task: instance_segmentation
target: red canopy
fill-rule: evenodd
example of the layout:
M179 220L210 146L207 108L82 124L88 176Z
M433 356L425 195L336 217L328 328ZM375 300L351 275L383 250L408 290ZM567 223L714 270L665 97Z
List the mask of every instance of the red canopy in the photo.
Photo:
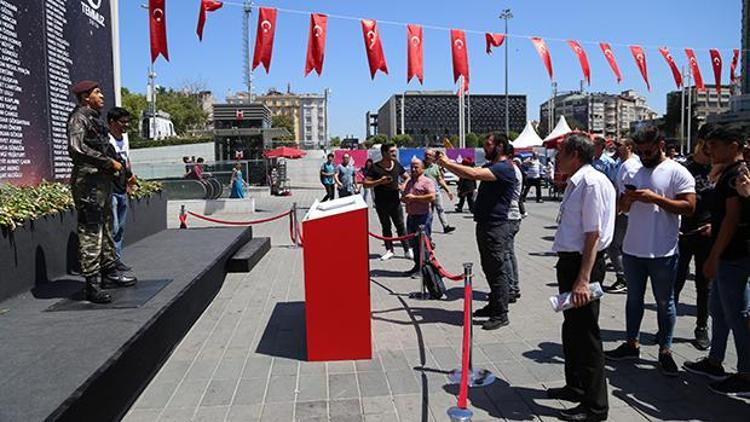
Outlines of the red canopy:
M296 159L304 157L306 154L306 152L295 148L287 147L278 147L276 148L265 152L264 155L267 158L281 158Z

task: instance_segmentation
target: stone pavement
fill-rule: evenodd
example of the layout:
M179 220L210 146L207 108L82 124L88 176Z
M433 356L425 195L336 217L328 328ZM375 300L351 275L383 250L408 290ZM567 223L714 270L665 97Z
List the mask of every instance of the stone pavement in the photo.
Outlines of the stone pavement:
M126 421L447 421L446 410L456 402L457 388L447 384L446 372L459 366L462 308L461 284L450 284L446 301L416 301L406 295L418 288L418 281L401 276L413 264L402 257L386 262L370 259L374 356L372 360L321 363L305 362L304 341L302 250L291 247L286 220L256 227L257 236L272 236L273 249L250 274L229 274L218 296L186 336L125 417ZM492 332L475 329L474 365L493 371L499 378L492 386L469 392L475 420L556 420L556 411L571 404L545 398L545 389L564 385L561 333L562 315L552 312L546 298L555 293L554 258L544 253L550 250L558 202L528 203L529 218L524 219L517 243L523 297L510 310L511 325ZM638 363L607 364L612 421L665 420L750 421L750 403L727 398L709 392L706 379L683 372L676 378L663 377L655 367L657 349L653 340L656 327L654 302L649 292L643 326L644 353ZM459 272L463 262L475 262L475 309L485 304L487 287L479 267L470 214L449 214L449 219L459 230L444 236L436 223L436 254L448 271ZM674 350L677 365L703 355L690 344L694 324L695 294L692 283L687 283L679 313ZM614 348L624 336L624 294L603 297L600 320L606 349ZM297 189L291 198L271 198L265 193L257 195L258 219L288 209L292 200L307 206L323 194L321 190ZM369 252L374 259L383 251L380 243L372 239ZM726 366L735 371L736 358L730 342ZM331 274L335 277L337 262L333 248L330 257ZM378 232L377 220L373 211L370 227ZM202 225L194 217L188 225ZM176 224L176 216L170 216L170 225Z

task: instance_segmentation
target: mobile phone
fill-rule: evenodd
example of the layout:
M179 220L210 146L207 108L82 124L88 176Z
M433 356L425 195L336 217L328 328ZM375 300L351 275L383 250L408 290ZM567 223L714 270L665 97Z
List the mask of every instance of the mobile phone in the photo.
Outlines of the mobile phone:
M628 190L637 190L636 186L631 184L625 184L624 187Z

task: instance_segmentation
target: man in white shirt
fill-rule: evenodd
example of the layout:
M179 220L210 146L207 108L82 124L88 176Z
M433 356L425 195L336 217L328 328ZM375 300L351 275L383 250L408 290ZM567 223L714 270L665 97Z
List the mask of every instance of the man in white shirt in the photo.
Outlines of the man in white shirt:
M656 127L647 127L637 134L635 140L642 166L634 175L623 180L625 191L620 198L619 205L620 211L629 212L629 220L638 223L628 225L623 244L623 262L628 288L626 307L626 321L627 341L616 349L605 353L607 358L613 360L638 359L640 355L639 333L644 310L644 297L647 279L651 278L652 290L656 300L659 332L657 336L660 347L659 364L661 371L667 376L677 376L678 369L671 355L672 338L676 315L674 299L674 288L678 266L678 246L680 215L690 215L694 212L696 203L694 178L685 167L666 157L664 137Z
M598 421L607 420L608 404L602 345L598 321L600 304L598 300L592 300L589 284L603 281L605 274L604 251L612 240L615 222L616 194L611 182L607 177L592 166L595 152L593 143L586 135L574 134L566 138L558 155L558 165L563 172L572 175L568 180L559 212L558 225L553 247L559 258L556 267L559 293L571 292L574 308L564 311L562 338L565 361L565 387L548 389L548 396L553 399L580 402L579 406L559 412L562 420Z
M526 186L525 184L520 200L525 201L531 187L534 186L536 191L536 202L541 203L542 202L541 192L542 170L542 165L535 152L527 164L526 175Z

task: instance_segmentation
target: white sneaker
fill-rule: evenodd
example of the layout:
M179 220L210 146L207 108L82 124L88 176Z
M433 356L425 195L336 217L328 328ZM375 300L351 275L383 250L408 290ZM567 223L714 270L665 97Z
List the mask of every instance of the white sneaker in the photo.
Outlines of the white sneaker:
M414 254L412 250L410 249L405 251L404 256L407 259L413 260L414 258Z
M389 250L387 250L380 258L381 261L386 261L393 257L394 255L393 251Z

